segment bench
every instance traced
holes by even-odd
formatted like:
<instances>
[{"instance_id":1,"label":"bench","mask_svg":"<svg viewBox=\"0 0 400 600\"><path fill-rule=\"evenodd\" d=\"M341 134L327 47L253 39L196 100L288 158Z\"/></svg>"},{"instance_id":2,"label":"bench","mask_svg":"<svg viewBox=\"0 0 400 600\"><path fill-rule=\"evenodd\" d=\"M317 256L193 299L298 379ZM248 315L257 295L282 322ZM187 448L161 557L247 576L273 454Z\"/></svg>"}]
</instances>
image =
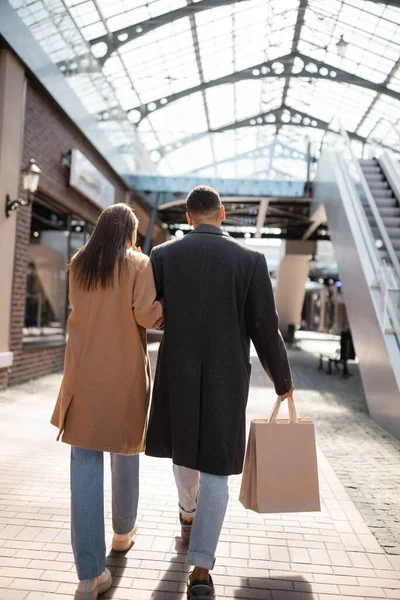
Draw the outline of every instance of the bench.
<instances>
[{"instance_id":1,"label":"bench","mask_svg":"<svg viewBox=\"0 0 400 600\"><path fill-rule=\"evenodd\" d=\"M339 347L333 355L325 354L320 352L319 365L319 370L323 372L324 358L327 362L327 374L332 376L332 364L334 364L336 371L340 371L340 365L342 365L342 377L348 377L352 375L348 368L348 361L344 359L340 358L341 352Z\"/></svg>"}]
</instances>

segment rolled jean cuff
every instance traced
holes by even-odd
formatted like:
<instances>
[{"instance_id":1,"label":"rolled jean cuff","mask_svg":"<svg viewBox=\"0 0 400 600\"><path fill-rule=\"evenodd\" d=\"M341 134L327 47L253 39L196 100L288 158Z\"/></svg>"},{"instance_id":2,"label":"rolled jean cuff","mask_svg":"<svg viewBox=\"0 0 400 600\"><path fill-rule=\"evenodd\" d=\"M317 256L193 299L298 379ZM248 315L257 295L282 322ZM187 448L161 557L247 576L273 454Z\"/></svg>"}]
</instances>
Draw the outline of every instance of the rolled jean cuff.
<instances>
[{"instance_id":1,"label":"rolled jean cuff","mask_svg":"<svg viewBox=\"0 0 400 600\"><path fill-rule=\"evenodd\" d=\"M185 520L193 520L194 517L196 512L196 508L193 509L189 511L185 510L186 509L179 504L180 513Z\"/></svg>"},{"instance_id":2,"label":"rolled jean cuff","mask_svg":"<svg viewBox=\"0 0 400 600\"><path fill-rule=\"evenodd\" d=\"M213 570L215 563L215 558L207 555L189 551L187 558L187 563L194 566L205 569L209 570Z\"/></svg>"}]
</instances>

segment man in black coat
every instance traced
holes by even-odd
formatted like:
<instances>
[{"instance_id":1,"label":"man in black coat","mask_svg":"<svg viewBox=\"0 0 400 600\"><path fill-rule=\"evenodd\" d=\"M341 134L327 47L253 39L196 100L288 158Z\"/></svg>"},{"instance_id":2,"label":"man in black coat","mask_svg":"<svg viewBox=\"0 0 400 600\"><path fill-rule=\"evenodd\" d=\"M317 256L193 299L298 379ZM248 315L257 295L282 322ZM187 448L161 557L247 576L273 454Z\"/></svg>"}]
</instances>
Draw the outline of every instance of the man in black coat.
<instances>
[{"instance_id":1,"label":"man in black coat","mask_svg":"<svg viewBox=\"0 0 400 600\"><path fill-rule=\"evenodd\" d=\"M250 343L252 339L262 365L274 384L276 392L283 400L292 393L292 379L285 346L279 331L273 292L265 257L234 240L220 228L226 214L218 193L210 187L193 188L187 198L187 221L195 229L182 238L154 247L151 256L158 297L164 301L165 317L165 330L159 351L147 439L146 453L151 456L172 458L178 490L183 538L190 539L188 562L195 566L189 584L188 597L214 597L214 588L208 571L214 567L214 557L228 502L227 476L242 473L246 438L245 417L251 372Z\"/></svg>"}]
</instances>

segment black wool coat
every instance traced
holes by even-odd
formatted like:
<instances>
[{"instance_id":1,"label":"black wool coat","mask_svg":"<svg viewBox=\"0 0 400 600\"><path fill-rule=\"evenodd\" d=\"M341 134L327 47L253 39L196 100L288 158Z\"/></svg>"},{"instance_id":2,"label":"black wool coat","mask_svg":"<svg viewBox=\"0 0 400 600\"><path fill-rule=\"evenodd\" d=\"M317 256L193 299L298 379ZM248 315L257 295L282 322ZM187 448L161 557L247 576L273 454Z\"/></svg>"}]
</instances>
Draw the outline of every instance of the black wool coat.
<instances>
[{"instance_id":1,"label":"black wool coat","mask_svg":"<svg viewBox=\"0 0 400 600\"><path fill-rule=\"evenodd\" d=\"M175 464L215 475L226 475L242 473L246 438L245 417L251 371L250 340L253 341L262 365L274 383L277 395L282 395L291 389L292 381L285 346L279 331L273 292L265 257L231 238L220 229L211 225L201 225L181 239L163 244L154 248L151 255L158 297L164 300L165 328L159 351L147 437L146 454L158 457L172 457Z\"/></svg>"}]
</instances>

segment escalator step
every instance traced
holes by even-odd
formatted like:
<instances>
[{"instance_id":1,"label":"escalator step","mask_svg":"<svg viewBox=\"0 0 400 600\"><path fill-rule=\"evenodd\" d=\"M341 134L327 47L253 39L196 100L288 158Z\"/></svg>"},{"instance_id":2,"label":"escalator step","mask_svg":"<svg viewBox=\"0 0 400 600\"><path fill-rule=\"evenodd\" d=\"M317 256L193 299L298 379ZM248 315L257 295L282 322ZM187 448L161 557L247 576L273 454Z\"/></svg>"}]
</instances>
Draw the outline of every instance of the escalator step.
<instances>
[{"instance_id":1,"label":"escalator step","mask_svg":"<svg viewBox=\"0 0 400 600\"><path fill-rule=\"evenodd\" d=\"M400 240L400 226L399 228L393 227L386 227L386 231L392 241L396 240ZM376 226L372 225L372 230L374 234L375 237L379 237L379 230Z\"/></svg>"},{"instance_id":2,"label":"escalator step","mask_svg":"<svg viewBox=\"0 0 400 600\"><path fill-rule=\"evenodd\" d=\"M396 206L397 207L379 207L379 211L382 218L396 218L400 217L400 207ZM372 217L372 212L368 204L366 207L365 205L365 211L368 217Z\"/></svg>"},{"instance_id":3,"label":"escalator step","mask_svg":"<svg viewBox=\"0 0 400 600\"><path fill-rule=\"evenodd\" d=\"M373 158L371 159L362 159L359 161L361 166L368 166L372 165L374 166L378 164L377 161L377 159Z\"/></svg>"},{"instance_id":4,"label":"escalator step","mask_svg":"<svg viewBox=\"0 0 400 600\"><path fill-rule=\"evenodd\" d=\"M370 173L372 174L367 173L365 175L368 185L381 183L380 184L386 183L387 184L386 180L382 174L378 173Z\"/></svg>"},{"instance_id":5,"label":"escalator step","mask_svg":"<svg viewBox=\"0 0 400 600\"><path fill-rule=\"evenodd\" d=\"M390 197L380 197L378 198L374 197L375 201L379 210L386 208L396 208L397 206L397 202L396 198ZM367 203L363 203L363 204L367 210L367 206L368 207Z\"/></svg>"},{"instance_id":6,"label":"escalator step","mask_svg":"<svg viewBox=\"0 0 400 600\"><path fill-rule=\"evenodd\" d=\"M378 195L380 191L385 192L389 190L392 191L389 186L387 182L377 181L368 181L368 185L373 194L378 193Z\"/></svg>"}]
</instances>

